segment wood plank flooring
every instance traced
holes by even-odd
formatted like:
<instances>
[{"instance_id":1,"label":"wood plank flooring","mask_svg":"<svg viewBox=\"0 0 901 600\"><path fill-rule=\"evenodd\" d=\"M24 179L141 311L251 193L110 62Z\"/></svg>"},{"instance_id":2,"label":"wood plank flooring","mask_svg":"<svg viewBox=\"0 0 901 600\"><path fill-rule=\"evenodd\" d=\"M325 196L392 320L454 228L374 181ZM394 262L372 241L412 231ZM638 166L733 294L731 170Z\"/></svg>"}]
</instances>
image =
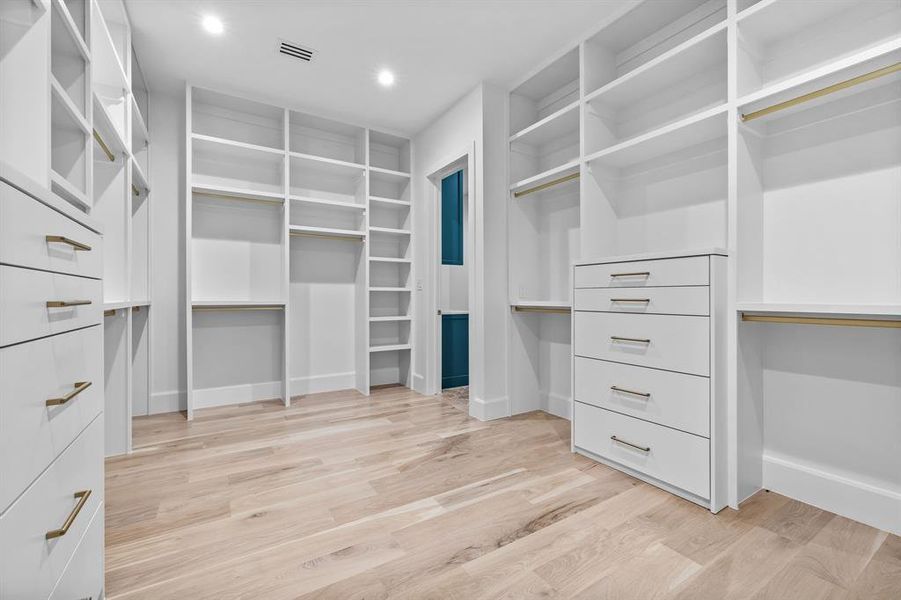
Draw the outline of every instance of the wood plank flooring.
<instances>
[{"instance_id":1,"label":"wood plank flooring","mask_svg":"<svg viewBox=\"0 0 901 600\"><path fill-rule=\"evenodd\" d=\"M887 599L901 599L901 538L771 493L759 493L738 512L727 509L715 516L697 506L570 452L570 423L539 412L482 424L439 397L425 397L403 388L387 388L365 398L352 391L297 398L292 409L270 403L202 410L190 424L178 413L135 419L135 454L106 461L106 598L191 599L518 599L541 598L608 599Z\"/></svg>"}]
</instances>

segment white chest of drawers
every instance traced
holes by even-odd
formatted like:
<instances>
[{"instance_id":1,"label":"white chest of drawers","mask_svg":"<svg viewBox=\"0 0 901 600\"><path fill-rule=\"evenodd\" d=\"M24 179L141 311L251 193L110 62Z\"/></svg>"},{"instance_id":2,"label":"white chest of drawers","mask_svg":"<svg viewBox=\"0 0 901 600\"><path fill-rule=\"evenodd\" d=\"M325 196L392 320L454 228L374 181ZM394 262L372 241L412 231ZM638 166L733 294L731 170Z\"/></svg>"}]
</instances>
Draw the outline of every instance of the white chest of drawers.
<instances>
[{"instance_id":1,"label":"white chest of drawers","mask_svg":"<svg viewBox=\"0 0 901 600\"><path fill-rule=\"evenodd\" d=\"M717 249L694 252L608 258L577 263L573 268L573 450L718 512L726 505L726 358L725 353L726 317L726 253Z\"/></svg>"},{"instance_id":2,"label":"white chest of drawers","mask_svg":"<svg viewBox=\"0 0 901 600\"><path fill-rule=\"evenodd\" d=\"M104 392L102 342L102 236L91 221L4 165L0 165L0 418L0 599L43 600L50 598L103 598L104 451L103 436Z\"/></svg>"}]
</instances>

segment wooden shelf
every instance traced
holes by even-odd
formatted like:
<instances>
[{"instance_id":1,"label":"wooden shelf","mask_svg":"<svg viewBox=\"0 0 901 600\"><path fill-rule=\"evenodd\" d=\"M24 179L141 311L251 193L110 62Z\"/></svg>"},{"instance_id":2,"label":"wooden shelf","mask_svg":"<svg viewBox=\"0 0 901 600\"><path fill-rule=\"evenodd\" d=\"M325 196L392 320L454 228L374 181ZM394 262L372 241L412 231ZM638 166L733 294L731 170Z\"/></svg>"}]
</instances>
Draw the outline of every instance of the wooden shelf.
<instances>
[{"instance_id":1,"label":"wooden shelf","mask_svg":"<svg viewBox=\"0 0 901 600\"><path fill-rule=\"evenodd\" d=\"M553 168L531 177L518 181L510 186L510 191L515 193L524 189L539 186L552 180L579 172L580 160L574 160L565 164Z\"/></svg>"},{"instance_id":2,"label":"wooden shelf","mask_svg":"<svg viewBox=\"0 0 901 600\"><path fill-rule=\"evenodd\" d=\"M409 230L382 227L370 226L368 230L372 233L378 233L390 235L407 236L411 236L411 231Z\"/></svg>"},{"instance_id":3,"label":"wooden shelf","mask_svg":"<svg viewBox=\"0 0 901 600\"><path fill-rule=\"evenodd\" d=\"M383 204L392 206L403 207L409 208L412 204L408 201L394 199L375 196L369 196L370 203Z\"/></svg>"},{"instance_id":4,"label":"wooden shelf","mask_svg":"<svg viewBox=\"0 0 901 600\"><path fill-rule=\"evenodd\" d=\"M262 201L276 203L284 203L284 195L272 192L246 189L226 186L198 183L192 183L192 193L195 193L207 196L220 197L239 200Z\"/></svg>"},{"instance_id":5,"label":"wooden shelf","mask_svg":"<svg viewBox=\"0 0 901 600\"><path fill-rule=\"evenodd\" d=\"M50 175L51 181L51 187L52 191L66 199L85 209L89 209L91 205L85 193L78 189L62 175L51 169Z\"/></svg>"},{"instance_id":6,"label":"wooden shelf","mask_svg":"<svg viewBox=\"0 0 901 600\"><path fill-rule=\"evenodd\" d=\"M382 345L370 346L370 353L400 351L411 350L411 344L400 344Z\"/></svg>"},{"instance_id":7,"label":"wooden shelf","mask_svg":"<svg viewBox=\"0 0 901 600\"><path fill-rule=\"evenodd\" d=\"M365 211L366 207L361 204L343 201L322 199L305 196L293 195L288 197L291 201L309 204L354 210Z\"/></svg>"},{"instance_id":8,"label":"wooden shelf","mask_svg":"<svg viewBox=\"0 0 901 600\"><path fill-rule=\"evenodd\" d=\"M318 235L324 237L341 237L355 239L365 239L366 233L362 231L356 230L296 225L291 224L289 228L292 234L306 234L314 236Z\"/></svg>"},{"instance_id":9,"label":"wooden shelf","mask_svg":"<svg viewBox=\"0 0 901 600\"><path fill-rule=\"evenodd\" d=\"M725 138L727 131L727 107L723 105L708 110L599 151L587 157L588 164L608 167L625 168L716 139Z\"/></svg>"},{"instance_id":10,"label":"wooden shelf","mask_svg":"<svg viewBox=\"0 0 901 600\"><path fill-rule=\"evenodd\" d=\"M509 143L518 142L526 144L540 146L554 140L574 133L578 134L580 121L579 114L580 101L575 101L531 125L510 136Z\"/></svg>"}]
</instances>

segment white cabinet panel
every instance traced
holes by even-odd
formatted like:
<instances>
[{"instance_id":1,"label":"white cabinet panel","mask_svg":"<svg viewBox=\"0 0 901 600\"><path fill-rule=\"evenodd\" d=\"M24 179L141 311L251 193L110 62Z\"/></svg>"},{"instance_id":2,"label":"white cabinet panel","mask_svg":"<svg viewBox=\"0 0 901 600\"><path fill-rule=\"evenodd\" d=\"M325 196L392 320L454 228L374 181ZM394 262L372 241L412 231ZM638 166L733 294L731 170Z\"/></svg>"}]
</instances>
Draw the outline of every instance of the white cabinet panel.
<instances>
[{"instance_id":1,"label":"white cabinet panel","mask_svg":"<svg viewBox=\"0 0 901 600\"><path fill-rule=\"evenodd\" d=\"M100 506L95 514L86 532L80 542L63 576L58 583L52 595L49 600L99 600L103 599L104 583L104 507Z\"/></svg>"},{"instance_id":2,"label":"white cabinet panel","mask_svg":"<svg viewBox=\"0 0 901 600\"><path fill-rule=\"evenodd\" d=\"M709 257L705 256L639 261L576 266L574 274L574 287L579 288L604 287L640 287L709 285Z\"/></svg>"},{"instance_id":3,"label":"white cabinet panel","mask_svg":"<svg viewBox=\"0 0 901 600\"><path fill-rule=\"evenodd\" d=\"M693 315L707 316L709 312L709 288L705 286L675 287L635 289L591 288L574 289L574 310L631 313Z\"/></svg>"}]
</instances>

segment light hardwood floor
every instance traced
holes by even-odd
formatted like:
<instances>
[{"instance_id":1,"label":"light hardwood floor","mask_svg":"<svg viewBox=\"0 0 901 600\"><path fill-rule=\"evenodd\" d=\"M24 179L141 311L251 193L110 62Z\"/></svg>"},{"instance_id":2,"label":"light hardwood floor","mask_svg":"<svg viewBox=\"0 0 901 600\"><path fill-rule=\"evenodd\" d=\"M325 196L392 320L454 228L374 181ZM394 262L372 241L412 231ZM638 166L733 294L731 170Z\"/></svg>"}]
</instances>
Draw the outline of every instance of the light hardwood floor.
<instances>
[{"instance_id":1,"label":"light hardwood floor","mask_svg":"<svg viewBox=\"0 0 901 600\"><path fill-rule=\"evenodd\" d=\"M134 420L135 454L107 461L107 597L135 599L427 599L573 598L584 599L802 599L901 599L901 538L771 493L759 493L736 512L728 509L716 515L611 469L570 453L568 422L539 412L484 424L472 419L439 397L424 397L403 388L388 388L365 398L351 391L300 398L290 410L273 402L198 411L192 424L176 413Z\"/></svg>"}]
</instances>

